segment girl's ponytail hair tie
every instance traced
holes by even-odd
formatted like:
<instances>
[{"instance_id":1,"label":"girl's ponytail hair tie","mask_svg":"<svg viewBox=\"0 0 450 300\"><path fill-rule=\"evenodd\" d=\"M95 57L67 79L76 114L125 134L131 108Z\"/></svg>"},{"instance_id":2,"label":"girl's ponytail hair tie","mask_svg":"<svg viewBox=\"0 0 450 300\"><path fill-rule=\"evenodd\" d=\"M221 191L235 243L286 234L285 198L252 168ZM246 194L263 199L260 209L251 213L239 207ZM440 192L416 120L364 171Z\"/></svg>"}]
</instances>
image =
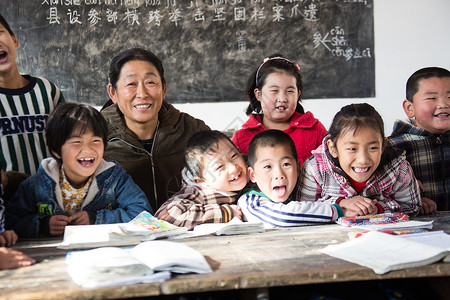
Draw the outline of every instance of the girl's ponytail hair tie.
<instances>
[{"instance_id":1,"label":"girl's ponytail hair tie","mask_svg":"<svg viewBox=\"0 0 450 300\"><path fill-rule=\"evenodd\" d=\"M258 86L258 78L259 72L262 66L267 62L273 60L283 60L289 63L295 67L298 71L300 71L300 67L299 66L288 59L280 56L275 56L277 57L267 57L263 59L263 61L258 68L256 73L255 78L256 86Z\"/></svg>"}]
</instances>

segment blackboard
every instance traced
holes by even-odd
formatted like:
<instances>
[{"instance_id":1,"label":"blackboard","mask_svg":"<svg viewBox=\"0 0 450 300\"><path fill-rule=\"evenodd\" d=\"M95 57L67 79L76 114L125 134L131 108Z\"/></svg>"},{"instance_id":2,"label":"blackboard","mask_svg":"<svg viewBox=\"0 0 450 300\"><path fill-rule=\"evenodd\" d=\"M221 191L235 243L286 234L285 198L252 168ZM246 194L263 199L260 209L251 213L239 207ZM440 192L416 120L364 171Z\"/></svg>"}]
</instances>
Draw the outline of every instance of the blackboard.
<instances>
[{"instance_id":1,"label":"blackboard","mask_svg":"<svg viewBox=\"0 0 450 300\"><path fill-rule=\"evenodd\" d=\"M67 101L103 104L107 98L108 69L110 61L114 55L129 47L144 47L151 50L161 58L165 69L168 88L166 100L174 103L233 101L241 101L246 80L250 74L266 56L278 52L299 64L304 80L303 99L344 98L362 98L375 96L375 65L373 15L373 0L132 0L1 0L0 12L8 21L19 40L18 60L20 72L45 77L58 85L62 90Z\"/></svg>"}]
</instances>

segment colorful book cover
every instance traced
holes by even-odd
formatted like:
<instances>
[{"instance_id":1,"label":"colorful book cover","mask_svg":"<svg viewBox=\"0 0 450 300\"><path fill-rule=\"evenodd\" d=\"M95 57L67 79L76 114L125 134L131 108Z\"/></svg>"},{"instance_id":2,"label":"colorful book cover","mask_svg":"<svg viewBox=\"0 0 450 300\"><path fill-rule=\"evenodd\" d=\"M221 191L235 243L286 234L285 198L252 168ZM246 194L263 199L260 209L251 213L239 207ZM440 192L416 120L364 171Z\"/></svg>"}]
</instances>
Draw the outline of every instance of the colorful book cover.
<instances>
[{"instance_id":1,"label":"colorful book cover","mask_svg":"<svg viewBox=\"0 0 450 300\"><path fill-rule=\"evenodd\" d=\"M368 215L364 216L344 217L339 218L336 222L341 225L348 227L368 225L373 225L388 224L402 222L409 221L408 215L401 213L386 213L384 214Z\"/></svg>"}]
</instances>

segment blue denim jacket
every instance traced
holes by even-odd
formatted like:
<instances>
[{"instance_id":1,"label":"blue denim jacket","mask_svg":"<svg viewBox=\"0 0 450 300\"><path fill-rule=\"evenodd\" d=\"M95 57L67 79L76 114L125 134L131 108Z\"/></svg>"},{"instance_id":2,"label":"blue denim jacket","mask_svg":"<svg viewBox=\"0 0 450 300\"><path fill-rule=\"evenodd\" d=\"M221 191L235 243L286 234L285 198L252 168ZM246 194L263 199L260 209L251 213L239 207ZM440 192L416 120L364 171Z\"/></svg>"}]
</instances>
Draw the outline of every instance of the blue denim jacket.
<instances>
[{"instance_id":1,"label":"blue denim jacket","mask_svg":"<svg viewBox=\"0 0 450 300\"><path fill-rule=\"evenodd\" d=\"M6 227L15 230L20 237L37 237L43 234L40 231L41 221L53 215L65 215L62 203L61 189L59 185L59 170L61 166L54 158L47 158L42 161L36 174L22 182L13 198L7 203L6 212ZM82 211L96 212L95 224L120 223L127 222L143 211L153 212L144 193L134 182L131 177L118 163L102 160L94 175L91 185L82 206Z\"/></svg>"}]
</instances>

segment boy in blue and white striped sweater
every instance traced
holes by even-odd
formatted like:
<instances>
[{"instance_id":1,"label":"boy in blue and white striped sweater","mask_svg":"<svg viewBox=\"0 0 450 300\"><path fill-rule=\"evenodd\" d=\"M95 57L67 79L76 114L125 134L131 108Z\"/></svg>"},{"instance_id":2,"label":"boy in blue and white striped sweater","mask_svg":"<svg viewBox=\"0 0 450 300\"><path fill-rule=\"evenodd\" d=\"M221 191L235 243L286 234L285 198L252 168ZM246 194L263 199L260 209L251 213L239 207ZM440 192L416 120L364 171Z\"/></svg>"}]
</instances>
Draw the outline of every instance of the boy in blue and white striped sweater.
<instances>
[{"instance_id":1,"label":"boy in blue and white striped sweater","mask_svg":"<svg viewBox=\"0 0 450 300\"><path fill-rule=\"evenodd\" d=\"M266 228L311 225L333 222L344 213L338 204L332 204L308 201L301 202L289 199L296 185L300 170L295 144L287 133L277 130L266 130L254 136L248 148L248 173L250 180L255 184L249 189L244 191L243 195L239 198L238 203L242 211L245 221L262 221Z\"/></svg>"}]
</instances>

